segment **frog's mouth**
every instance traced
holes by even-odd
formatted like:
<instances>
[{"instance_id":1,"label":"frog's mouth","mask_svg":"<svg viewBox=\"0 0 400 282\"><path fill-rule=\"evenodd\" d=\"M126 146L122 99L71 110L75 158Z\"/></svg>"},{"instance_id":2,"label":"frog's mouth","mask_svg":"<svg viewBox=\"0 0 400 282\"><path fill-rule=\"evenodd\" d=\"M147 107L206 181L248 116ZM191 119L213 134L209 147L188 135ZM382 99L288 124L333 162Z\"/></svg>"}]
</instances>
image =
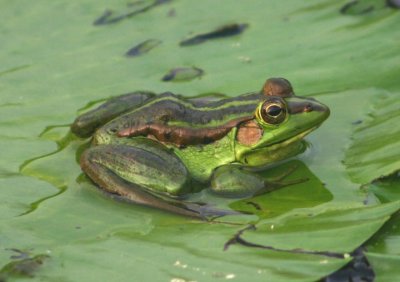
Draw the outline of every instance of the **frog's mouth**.
<instances>
[{"instance_id":1,"label":"frog's mouth","mask_svg":"<svg viewBox=\"0 0 400 282\"><path fill-rule=\"evenodd\" d=\"M279 141L275 143L268 145L266 145L272 149L280 149L280 148L288 146L298 141L302 140L305 136L309 134L313 131L318 128L318 126L314 126L307 130L299 133L300 134L294 135L294 136L282 141Z\"/></svg>"},{"instance_id":2,"label":"frog's mouth","mask_svg":"<svg viewBox=\"0 0 400 282\"><path fill-rule=\"evenodd\" d=\"M254 148L253 151L261 150L265 151L266 148L268 148L268 151L273 151L281 149L289 146L299 141L302 141L303 138L310 133L319 127L320 126L314 126L298 134L288 138L278 141L273 142L275 143L268 143L260 145Z\"/></svg>"},{"instance_id":3,"label":"frog's mouth","mask_svg":"<svg viewBox=\"0 0 400 282\"><path fill-rule=\"evenodd\" d=\"M236 159L241 163L251 166L259 166L264 165L275 162L292 157L305 151L306 147L306 144L303 139L305 136L317 128L319 126L314 126L293 136L286 139L281 140L277 140L274 142L260 144L256 147L252 147L251 149L240 150L241 148L236 152Z\"/></svg>"}]
</instances>

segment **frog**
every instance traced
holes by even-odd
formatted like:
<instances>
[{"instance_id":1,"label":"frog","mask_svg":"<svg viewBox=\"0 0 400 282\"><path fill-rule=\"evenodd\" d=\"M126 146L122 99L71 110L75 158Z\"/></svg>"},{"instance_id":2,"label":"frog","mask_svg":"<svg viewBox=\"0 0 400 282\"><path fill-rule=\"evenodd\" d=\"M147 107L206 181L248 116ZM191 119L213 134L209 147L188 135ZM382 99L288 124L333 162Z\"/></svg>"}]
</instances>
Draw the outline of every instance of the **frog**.
<instances>
[{"instance_id":1,"label":"frog","mask_svg":"<svg viewBox=\"0 0 400 282\"><path fill-rule=\"evenodd\" d=\"M83 171L101 190L110 195L131 202L186 216L202 218L212 215L226 215L230 212L211 208L205 203L187 201L187 196L206 189L218 197L235 198L248 198L268 193L274 190L297 182L283 180L291 171L274 180L264 179L259 172L304 152L307 146L304 137L319 127L330 115L329 107L311 97L296 95L290 82L286 78L274 77L266 80L260 91L250 92L234 97L211 95L196 97L187 97L169 92L158 94L148 91L136 91L111 98L99 106L77 117L71 126L71 131L80 138L91 138L90 145L80 156L80 165Z\"/></svg>"}]
</instances>

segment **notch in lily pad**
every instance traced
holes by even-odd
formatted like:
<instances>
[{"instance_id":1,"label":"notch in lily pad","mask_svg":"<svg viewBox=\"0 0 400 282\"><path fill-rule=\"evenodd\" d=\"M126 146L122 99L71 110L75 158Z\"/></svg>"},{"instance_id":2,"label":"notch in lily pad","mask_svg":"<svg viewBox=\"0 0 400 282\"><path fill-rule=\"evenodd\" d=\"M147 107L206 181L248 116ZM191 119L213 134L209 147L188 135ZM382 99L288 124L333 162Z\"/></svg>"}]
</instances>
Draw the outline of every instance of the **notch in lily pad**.
<instances>
[{"instance_id":1,"label":"notch in lily pad","mask_svg":"<svg viewBox=\"0 0 400 282\"><path fill-rule=\"evenodd\" d=\"M172 82L188 81L192 80L198 77L201 77L204 73L205 72L201 69L196 67L182 67L178 68L172 69L162 78L162 81L174 81Z\"/></svg>"},{"instance_id":2,"label":"notch in lily pad","mask_svg":"<svg viewBox=\"0 0 400 282\"><path fill-rule=\"evenodd\" d=\"M162 41L157 39L149 39L133 47L127 51L125 55L129 57L135 57L140 56L148 52L162 43Z\"/></svg>"},{"instance_id":3,"label":"notch in lily pad","mask_svg":"<svg viewBox=\"0 0 400 282\"><path fill-rule=\"evenodd\" d=\"M180 42L180 46L188 46L200 44L208 40L210 40L228 37L235 36L242 33L248 26L248 24L242 23L244 24L239 24L235 23L235 24L226 25L218 28L210 32L196 35Z\"/></svg>"}]
</instances>

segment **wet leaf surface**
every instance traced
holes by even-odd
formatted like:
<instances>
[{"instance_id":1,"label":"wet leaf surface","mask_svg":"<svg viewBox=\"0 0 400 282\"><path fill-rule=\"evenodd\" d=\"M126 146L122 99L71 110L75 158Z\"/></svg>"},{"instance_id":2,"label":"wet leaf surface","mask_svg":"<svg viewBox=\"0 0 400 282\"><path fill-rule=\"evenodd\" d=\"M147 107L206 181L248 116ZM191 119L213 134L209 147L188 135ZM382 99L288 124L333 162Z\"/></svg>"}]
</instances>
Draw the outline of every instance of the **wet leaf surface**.
<instances>
[{"instance_id":1,"label":"wet leaf surface","mask_svg":"<svg viewBox=\"0 0 400 282\"><path fill-rule=\"evenodd\" d=\"M349 174L355 182L366 184L376 179L390 175L400 170L400 126L400 100L398 99L399 93L393 93L392 95L379 97L375 100L374 109L370 112L369 117L360 123L354 126L353 142L347 151L345 161Z\"/></svg>"},{"instance_id":2,"label":"wet leaf surface","mask_svg":"<svg viewBox=\"0 0 400 282\"><path fill-rule=\"evenodd\" d=\"M37 280L97 281L102 280L172 281L176 279L207 281L230 279L237 281L316 281L343 267L352 259L289 252L294 249L329 252L350 253L374 235L366 244L366 255L379 282L398 277L399 250L400 242L398 229L396 163L397 137L393 135L396 128L400 73L397 30L400 20L398 10L387 7L384 1L376 1L376 9L364 14L340 14L340 8L350 1L256 1L228 1L223 4L210 1L140 1L129 5L123 1L115 4L86 0L79 3L19 0L0 4L2 48L0 74L1 147L0 170L0 249L32 250L34 254L52 253L50 263L33 274ZM298 95L313 96L331 107L331 118L307 138L310 148L298 158L303 164L291 177L311 177L311 182L286 187L269 194L240 202L198 195L216 205L251 211L255 215L229 216L210 222L203 222L109 199L82 177L76 158L89 141L72 136L68 126L86 104L88 108L109 97L138 90L146 90L156 93L168 91L190 97L204 93L225 93L230 96L259 90L266 77L283 76L291 81ZM178 43L192 32L198 35L228 23L247 23L250 27L238 36L221 37L192 48L181 48ZM183 83L166 83L160 79L177 66L197 66L206 71L206 75ZM252 223L258 229L242 236L247 241L288 251L269 250L233 245L224 253L223 246L235 233ZM164 43L138 60L122 56L132 44L153 37ZM9 257L23 255L4 250L0 255L1 268L11 262ZM283 172L285 163L265 173L268 178ZM369 182L378 177L391 174L392 179ZM116 11L103 14L106 8ZM99 25L92 24L96 17Z\"/></svg>"}]
</instances>

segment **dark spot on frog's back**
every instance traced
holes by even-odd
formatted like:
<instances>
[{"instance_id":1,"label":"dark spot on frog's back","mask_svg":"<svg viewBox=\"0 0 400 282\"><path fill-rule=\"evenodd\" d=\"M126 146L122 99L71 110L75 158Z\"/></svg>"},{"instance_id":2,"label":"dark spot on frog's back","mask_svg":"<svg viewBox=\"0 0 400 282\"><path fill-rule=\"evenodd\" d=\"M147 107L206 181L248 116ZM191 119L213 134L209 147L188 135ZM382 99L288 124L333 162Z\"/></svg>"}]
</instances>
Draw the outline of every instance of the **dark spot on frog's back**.
<instances>
[{"instance_id":1,"label":"dark spot on frog's back","mask_svg":"<svg viewBox=\"0 0 400 282\"><path fill-rule=\"evenodd\" d=\"M248 26L248 24L238 24L234 24L226 25L216 29L210 32L197 35L189 38L180 42L180 46L188 46L200 44L208 40L221 38L233 36L237 35L243 32Z\"/></svg>"},{"instance_id":2,"label":"dark spot on frog's back","mask_svg":"<svg viewBox=\"0 0 400 282\"><path fill-rule=\"evenodd\" d=\"M127 51L125 55L129 57L136 57L144 54L148 52L162 43L162 41L155 39L149 39L133 47L129 50Z\"/></svg>"},{"instance_id":3,"label":"dark spot on frog's back","mask_svg":"<svg viewBox=\"0 0 400 282\"><path fill-rule=\"evenodd\" d=\"M162 81L171 81L175 82L182 81L187 81L192 80L198 77L201 77L204 73L205 72L201 69L196 67L188 67L184 68L179 68L171 69L167 74L163 76Z\"/></svg>"}]
</instances>

